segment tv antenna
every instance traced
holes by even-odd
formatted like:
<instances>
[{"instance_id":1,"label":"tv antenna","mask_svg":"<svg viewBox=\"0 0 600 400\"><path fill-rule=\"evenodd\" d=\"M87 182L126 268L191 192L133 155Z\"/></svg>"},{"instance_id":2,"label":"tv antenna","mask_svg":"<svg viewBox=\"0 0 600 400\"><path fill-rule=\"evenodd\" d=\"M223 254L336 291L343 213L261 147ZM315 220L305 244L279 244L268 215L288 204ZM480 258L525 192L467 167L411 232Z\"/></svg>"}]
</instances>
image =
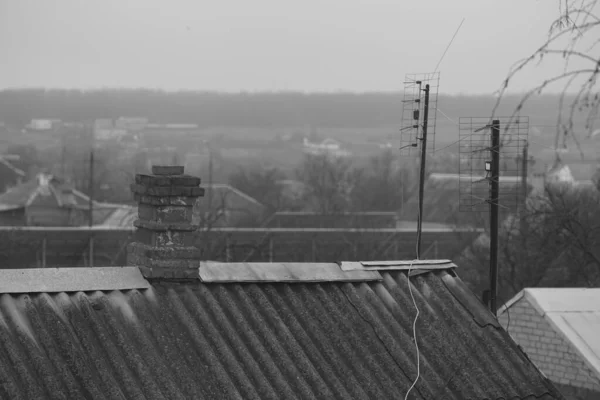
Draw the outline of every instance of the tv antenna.
<instances>
[{"instance_id":1,"label":"tv antenna","mask_svg":"<svg viewBox=\"0 0 600 400\"><path fill-rule=\"evenodd\" d=\"M529 117L496 117L495 118L461 117L459 121L459 210L480 212L490 210L490 278L489 307L495 315L497 311L499 209L517 209L524 204L527 194L527 164L529 160L527 153L527 142L529 126Z\"/></svg>"},{"instance_id":2,"label":"tv antenna","mask_svg":"<svg viewBox=\"0 0 600 400\"><path fill-rule=\"evenodd\" d=\"M420 260L421 252L421 241L425 176L425 168L427 153L435 153L435 134L439 79L439 72L432 73L406 74L405 81L402 115L400 149L401 155L411 155L420 154L419 201L417 220L417 236L416 257Z\"/></svg>"}]
</instances>

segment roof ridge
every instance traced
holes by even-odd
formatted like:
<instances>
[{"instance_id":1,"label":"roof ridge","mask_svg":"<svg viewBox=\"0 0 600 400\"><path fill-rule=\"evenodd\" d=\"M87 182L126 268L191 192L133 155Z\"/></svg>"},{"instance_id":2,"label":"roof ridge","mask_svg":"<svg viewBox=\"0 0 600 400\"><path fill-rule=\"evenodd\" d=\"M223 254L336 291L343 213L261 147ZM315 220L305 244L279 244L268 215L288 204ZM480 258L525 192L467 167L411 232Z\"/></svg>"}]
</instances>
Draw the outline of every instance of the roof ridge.
<instances>
[{"instance_id":1,"label":"roof ridge","mask_svg":"<svg viewBox=\"0 0 600 400\"><path fill-rule=\"evenodd\" d=\"M265 283L299 283L354 282L381 281L382 277L377 271L355 270L343 270L338 263L293 263L289 262L277 263L246 263L242 262L234 263L207 261L199 261L199 278L202 282L211 283L254 283L258 282Z\"/></svg>"}]
</instances>

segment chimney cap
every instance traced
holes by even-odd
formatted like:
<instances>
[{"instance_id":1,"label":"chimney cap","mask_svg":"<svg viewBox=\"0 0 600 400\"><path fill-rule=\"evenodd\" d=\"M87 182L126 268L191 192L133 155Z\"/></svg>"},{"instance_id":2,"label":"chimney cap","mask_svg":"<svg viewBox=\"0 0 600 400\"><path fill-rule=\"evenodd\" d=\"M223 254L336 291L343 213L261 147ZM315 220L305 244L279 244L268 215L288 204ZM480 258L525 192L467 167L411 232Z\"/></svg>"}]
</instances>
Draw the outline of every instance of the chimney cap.
<instances>
[{"instance_id":1,"label":"chimney cap","mask_svg":"<svg viewBox=\"0 0 600 400\"><path fill-rule=\"evenodd\" d=\"M183 175L184 173L184 166L152 166L151 170L153 175L159 175L163 176L168 175Z\"/></svg>"}]
</instances>

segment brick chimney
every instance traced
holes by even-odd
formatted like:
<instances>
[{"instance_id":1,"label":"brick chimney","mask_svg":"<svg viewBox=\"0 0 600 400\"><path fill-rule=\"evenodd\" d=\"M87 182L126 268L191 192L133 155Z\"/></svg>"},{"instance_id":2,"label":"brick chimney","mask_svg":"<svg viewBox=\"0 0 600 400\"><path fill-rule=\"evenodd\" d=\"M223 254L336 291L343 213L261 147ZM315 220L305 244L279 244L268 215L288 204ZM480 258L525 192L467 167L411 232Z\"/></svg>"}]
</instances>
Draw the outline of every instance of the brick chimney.
<instances>
[{"instance_id":1,"label":"brick chimney","mask_svg":"<svg viewBox=\"0 0 600 400\"><path fill-rule=\"evenodd\" d=\"M133 242L128 245L127 264L138 267L146 278L162 278L193 279L198 277L198 265L202 254L200 249L194 246L195 231L198 226L192 224L192 211L197 198L204 195L204 189L199 187L201 179L184 174L184 166L152 166L152 175L137 174L131 189L138 204L138 218L134 223L136 230Z\"/></svg>"}]
</instances>

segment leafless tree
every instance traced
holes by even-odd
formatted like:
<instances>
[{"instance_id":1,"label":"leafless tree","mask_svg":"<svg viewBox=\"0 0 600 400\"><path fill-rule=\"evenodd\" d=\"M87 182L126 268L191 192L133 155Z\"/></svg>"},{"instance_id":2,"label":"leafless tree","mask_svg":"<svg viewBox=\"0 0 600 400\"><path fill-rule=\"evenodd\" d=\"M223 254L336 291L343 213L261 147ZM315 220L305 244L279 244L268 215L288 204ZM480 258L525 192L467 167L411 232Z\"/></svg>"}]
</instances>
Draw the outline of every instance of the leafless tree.
<instances>
[{"instance_id":1,"label":"leafless tree","mask_svg":"<svg viewBox=\"0 0 600 400\"><path fill-rule=\"evenodd\" d=\"M523 288L543 285L552 287L569 286L594 286L600 284L600 217L596 211L600 205L600 194L593 188L579 188L563 185L546 186L544 193L531 197L525 209L518 214L510 216L503 221L499 241L499 294L501 299L507 300ZM487 265L489 265L489 236L487 231L467 247L462 256L461 266L467 273L466 279L478 292L487 287Z\"/></svg>"},{"instance_id":2,"label":"leafless tree","mask_svg":"<svg viewBox=\"0 0 600 400\"><path fill-rule=\"evenodd\" d=\"M323 154L321 155L307 155L297 172L297 176L306 186L305 200L308 206L314 210L324 214L329 214L343 212L347 211L349 207L349 196L352 186L352 172L350 163L347 159Z\"/></svg>"},{"instance_id":3,"label":"leafless tree","mask_svg":"<svg viewBox=\"0 0 600 400\"><path fill-rule=\"evenodd\" d=\"M598 8L598 0L559 0L558 16L551 24L546 41L528 57L515 63L510 70L499 91L498 99L494 109L495 113L510 83L525 68L536 63L540 63L547 59L562 60L565 66L561 74L547 78L543 82L527 91L518 104L512 116L515 119L527 101L533 96L542 92L547 87L556 84L563 84L558 106L557 128L555 146L557 148L562 135L564 141L570 135L583 155L578 139L573 131L574 117L577 112L586 112L586 129L591 135L600 105L600 96L597 86L597 80L600 73L600 56L592 53L597 50L600 40L600 16ZM563 110L568 106L569 113L566 119L563 115ZM573 63L577 62L583 66L574 68Z\"/></svg>"}]
</instances>

